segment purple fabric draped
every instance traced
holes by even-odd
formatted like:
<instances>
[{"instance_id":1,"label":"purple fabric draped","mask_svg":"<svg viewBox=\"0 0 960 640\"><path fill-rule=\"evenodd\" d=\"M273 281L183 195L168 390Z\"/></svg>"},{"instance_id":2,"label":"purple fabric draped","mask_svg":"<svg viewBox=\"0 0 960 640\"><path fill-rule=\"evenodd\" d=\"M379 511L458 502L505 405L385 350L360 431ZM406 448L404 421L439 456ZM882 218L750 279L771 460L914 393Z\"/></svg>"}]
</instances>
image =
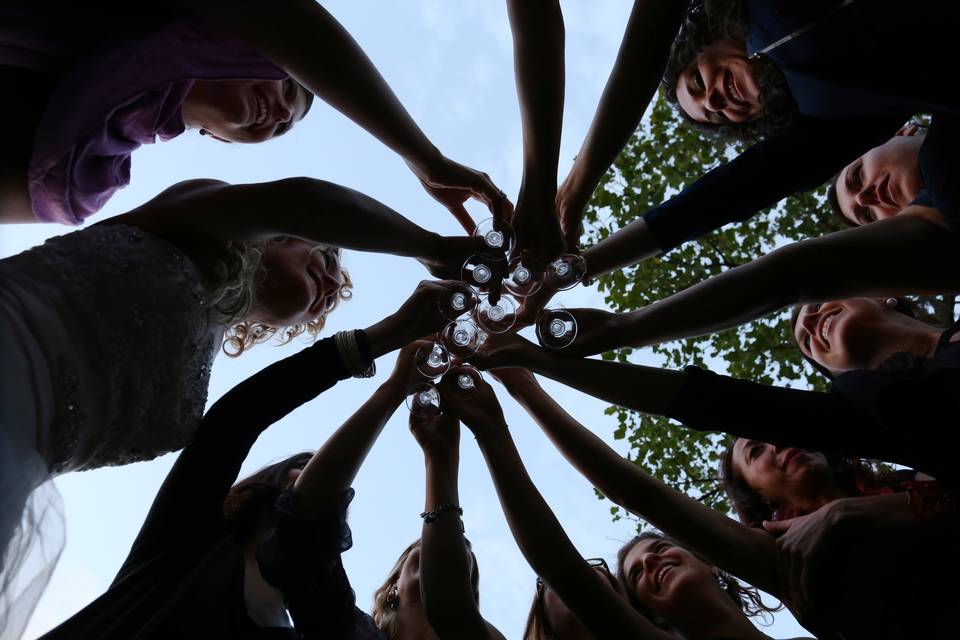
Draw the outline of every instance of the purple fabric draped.
<instances>
[{"instance_id":1,"label":"purple fabric draped","mask_svg":"<svg viewBox=\"0 0 960 640\"><path fill-rule=\"evenodd\" d=\"M168 140L184 132L181 105L195 80L256 79L284 80L288 75L241 41L195 21L178 20L162 26L124 44L94 53L77 62L58 84L47 105L36 134L28 174L29 191L34 215L41 221L76 225L100 209L116 191L130 182L131 153L144 144Z\"/></svg>"}]
</instances>

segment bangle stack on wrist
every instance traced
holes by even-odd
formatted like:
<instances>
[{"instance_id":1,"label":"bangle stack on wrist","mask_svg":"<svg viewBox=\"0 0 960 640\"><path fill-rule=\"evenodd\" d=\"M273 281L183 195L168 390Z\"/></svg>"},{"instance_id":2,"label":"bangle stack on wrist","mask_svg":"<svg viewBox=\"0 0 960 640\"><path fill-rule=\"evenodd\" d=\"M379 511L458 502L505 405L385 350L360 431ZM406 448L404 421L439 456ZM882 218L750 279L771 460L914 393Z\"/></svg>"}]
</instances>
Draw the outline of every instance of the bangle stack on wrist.
<instances>
[{"instance_id":1,"label":"bangle stack on wrist","mask_svg":"<svg viewBox=\"0 0 960 640\"><path fill-rule=\"evenodd\" d=\"M457 505L446 503L438 506L431 511L422 512L420 515L426 525L432 524L437 520L439 516L446 512L455 512L459 517L463 515L463 509ZM462 520L460 522L461 532L465 532Z\"/></svg>"},{"instance_id":2,"label":"bangle stack on wrist","mask_svg":"<svg viewBox=\"0 0 960 640\"><path fill-rule=\"evenodd\" d=\"M342 362L353 377L362 378L374 377L376 371L375 363L367 360L364 356L359 343L356 331L342 331L334 334L334 340Z\"/></svg>"}]
</instances>

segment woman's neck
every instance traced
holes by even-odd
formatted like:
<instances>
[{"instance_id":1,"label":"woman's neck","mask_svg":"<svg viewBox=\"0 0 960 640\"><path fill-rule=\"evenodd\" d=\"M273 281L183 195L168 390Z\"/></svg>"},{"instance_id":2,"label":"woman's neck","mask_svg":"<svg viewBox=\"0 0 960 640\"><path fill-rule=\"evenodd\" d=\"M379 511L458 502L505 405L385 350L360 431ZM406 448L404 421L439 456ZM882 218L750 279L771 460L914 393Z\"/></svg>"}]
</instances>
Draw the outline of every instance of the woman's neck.
<instances>
[{"instance_id":1,"label":"woman's neck","mask_svg":"<svg viewBox=\"0 0 960 640\"><path fill-rule=\"evenodd\" d=\"M713 594L699 603L697 614L685 617L682 627L676 627L679 636L687 640L716 640L722 638L726 640L771 640L769 636L759 631L733 601L727 593L717 588Z\"/></svg>"},{"instance_id":2,"label":"woman's neck","mask_svg":"<svg viewBox=\"0 0 960 640\"><path fill-rule=\"evenodd\" d=\"M907 353L919 357L928 358L934 355L943 332L936 328L911 318L906 318L911 323L891 336L887 343L887 348L879 350L876 361L871 368L879 368L887 359L898 353Z\"/></svg>"},{"instance_id":3,"label":"woman's neck","mask_svg":"<svg viewBox=\"0 0 960 640\"><path fill-rule=\"evenodd\" d=\"M426 617L425 612L421 606L407 606L401 605L397 615L400 631L397 637L390 640L438 640L437 636Z\"/></svg>"}]
</instances>

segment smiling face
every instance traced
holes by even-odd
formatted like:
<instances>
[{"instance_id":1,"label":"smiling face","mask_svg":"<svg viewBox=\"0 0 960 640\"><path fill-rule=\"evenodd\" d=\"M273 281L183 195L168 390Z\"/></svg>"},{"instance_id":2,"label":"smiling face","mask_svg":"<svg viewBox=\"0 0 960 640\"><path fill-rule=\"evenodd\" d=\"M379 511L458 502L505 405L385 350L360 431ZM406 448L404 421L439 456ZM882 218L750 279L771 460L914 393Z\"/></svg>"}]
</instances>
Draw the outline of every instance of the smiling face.
<instances>
[{"instance_id":1,"label":"smiling face","mask_svg":"<svg viewBox=\"0 0 960 640\"><path fill-rule=\"evenodd\" d=\"M886 306L883 301L869 298L855 298L846 300L802 305L793 327L794 337L802 353L835 375L852 370L874 368L889 355L890 340L906 315Z\"/></svg>"},{"instance_id":2,"label":"smiling face","mask_svg":"<svg viewBox=\"0 0 960 640\"><path fill-rule=\"evenodd\" d=\"M836 182L836 196L842 215L855 225L861 225L892 217L901 211L916 198L923 186L918 161L919 152L924 137L907 133L895 136L885 143L870 150L845 167L840 173Z\"/></svg>"},{"instance_id":3,"label":"smiling face","mask_svg":"<svg viewBox=\"0 0 960 640\"><path fill-rule=\"evenodd\" d=\"M683 627L683 621L690 616L697 614L698 609L707 598L714 597L719 586L710 566L685 549L659 537L648 537L640 540L634 544L623 558L622 570L626 585L631 591L637 602L672 627Z\"/></svg>"},{"instance_id":4,"label":"smiling face","mask_svg":"<svg viewBox=\"0 0 960 640\"><path fill-rule=\"evenodd\" d=\"M755 440L740 438L734 444L732 454L732 472L771 504L777 521L810 513L826 503L825 496L830 495L829 489L836 483L827 459L823 454L792 447L780 447Z\"/></svg>"},{"instance_id":5,"label":"smiling face","mask_svg":"<svg viewBox=\"0 0 960 640\"><path fill-rule=\"evenodd\" d=\"M282 81L274 80L196 80L183 103L183 117L187 125L202 129L222 140L241 143L257 143L282 135L304 116L310 105L312 97L307 90L291 78Z\"/></svg>"},{"instance_id":6,"label":"smiling face","mask_svg":"<svg viewBox=\"0 0 960 640\"><path fill-rule=\"evenodd\" d=\"M704 47L698 54L693 63L681 73L677 81L676 92L678 104L687 115L697 122L720 125L729 123L740 124L758 119L761 114L760 87L743 45L731 39L724 39Z\"/></svg>"},{"instance_id":7,"label":"smiling face","mask_svg":"<svg viewBox=\"0 0 960 640\"><path fill-rule=\"evenodd\" d=\"M264 280L258 284L255 308L249 319L276 327L287 327L315 320L333 308L338 300L344 280L338 251L322 248L317 245L292 237L281 237L268 244L263 253L262 264L266 272Z\"/></svg>"}]
</instances>

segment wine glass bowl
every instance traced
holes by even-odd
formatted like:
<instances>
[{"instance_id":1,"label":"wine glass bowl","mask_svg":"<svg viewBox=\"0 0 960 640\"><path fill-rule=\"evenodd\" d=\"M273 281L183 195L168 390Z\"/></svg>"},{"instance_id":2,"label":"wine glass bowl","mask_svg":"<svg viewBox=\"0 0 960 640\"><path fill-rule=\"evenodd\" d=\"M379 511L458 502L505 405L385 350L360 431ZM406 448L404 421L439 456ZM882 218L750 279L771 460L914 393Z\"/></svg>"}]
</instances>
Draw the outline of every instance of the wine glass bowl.
<instances>
[{"instance_id":1,"label":"wine glass bowl","mask_svg":"<svg viewBox=\"0 0 960 640\"><path fill-rule=\"evenodd\" d=\"M574 254L563 254L549 264L544 277L546 283L553 289L560 291L571 289L581 282L586 272L586 263L581 256Z\"/></svg>"},{"instance_id":2,"label":"wine glass bowl","mask_svg":"<svg viewBox=\"0 0 960 640\"><path fill-rule=\"evenodd\" d=\"M495 260L479 255L473 255L465 262L461 271L461 277L463 282L470 286L482 289L486 289L493 283L498 271L496 263L504 261L500 260ZM501 275L503 267L501 265L500 269Z\"/></svg>"},{"instance_id":3,"label":"wine glass bowl","mask_svg":"<svg viewBox=\"0 0 960 640\"><path fill-rule=\"evenodd\" d=\"M441 332L441 341L448 352L456 358L465 359L475 354L479 348L482 341L482 336L479 328L474 322L468 319L461 319L449 323Z\"/></svg>"},{"instance_id":4,"label":"wine glass bowl","mask_svg":"<svg viewBox=\"0 0 960 640\"><path fill-rule=\"evenodd\" d=\"M557 349L566 347L574 341L577 335L578 327L575 317L567 311L562 309L545 309L538 317L536 323L536 334L541 345L548 348Z\"/></svg>"},{"instance_id":5,"label":"wine glass bowl","mask_svg":"<svg viewBox=\"0 0 960 640\"><path fill-rule=\"evenodd\" d=\"M480 372L475 367L463 365L456 370L456 385L458 390L462 393L469 393L475 390L482 379Z\"/></svg>"},{"instance_id":6,"label":"wine glass bowl","mask_svg":"<svg viewBox=\"0 0 960 640\"><path fill-rule=\"evenodd\" d=\"M407 391L406 400L406 404L411 413L419 417L427 417L440 413L440 395L436 388L433 384L426 382L413 384Z\"/></svg>"},{"instance_id":7,"label":"wine glass bowl","mask_svg":"<svg viewBox=\"0 0 960 640\"><path fill-rule=\"evenodd\" d=\"M505 333L513 327L516 321L518 306L511 296L502 295L496 304L491 304L489 299L482 299L476 308L475 313L477 325L484 330L494 334Z\"/></svg>"},{"instance_id":8,"label":"wine glass bowl","mask_svg":"<svg viewBox=\"0 0 960 640\"><path fill-rule=\"evenodd\" d=\"M542 285L545 275L538 261L530 256L524 255L512 259L508 264L508 275L503 281L504 287L512 294L519 297L525 297L536 293Z\"/></svg>"},{"instance_id":9,"label":"wine glass bowl","mask_svg":"<svg viewBox=\"0 0 960 640\"><path fill-rule=\"evenodd\" d=\"M415 361L417 370L424 376L430 379L434 379L438 378L448 371L451 365L451 361L450 354L441 342L433 342L428 345L421 346L415 355Z\"/></svg>"}]
</instances>

